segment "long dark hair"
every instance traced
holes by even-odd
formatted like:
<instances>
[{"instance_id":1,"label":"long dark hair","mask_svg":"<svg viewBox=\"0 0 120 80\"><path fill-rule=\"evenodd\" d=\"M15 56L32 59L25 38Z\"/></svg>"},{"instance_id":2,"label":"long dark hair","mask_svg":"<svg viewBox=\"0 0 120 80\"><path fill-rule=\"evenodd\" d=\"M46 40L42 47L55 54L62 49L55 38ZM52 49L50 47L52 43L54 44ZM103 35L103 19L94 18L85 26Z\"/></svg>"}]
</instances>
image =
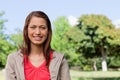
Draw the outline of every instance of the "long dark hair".
<instances>
[{"instance_id":1,"label":"long dark hair","mask_svg":"<svg viewBox=\"0 0 120 80\"><path fill-rule=\"evenodd\" d=\"M46 65L48 68L50 61L50 52L51 48L50 45L52 34L51 23L48 16L43 12L41 11L34 11L30 13L26 18L23 31L23 45L21 47L21 52L25 55L27 55L27 58L29 56L31 48L30 41L30 39L28 37L28 26L30 22L30 21L33 16L42 18L47 22L48 32L47 38L44 43L43 46L43 50L44 56L46 60Z\"/></svg>"}]
</instances>

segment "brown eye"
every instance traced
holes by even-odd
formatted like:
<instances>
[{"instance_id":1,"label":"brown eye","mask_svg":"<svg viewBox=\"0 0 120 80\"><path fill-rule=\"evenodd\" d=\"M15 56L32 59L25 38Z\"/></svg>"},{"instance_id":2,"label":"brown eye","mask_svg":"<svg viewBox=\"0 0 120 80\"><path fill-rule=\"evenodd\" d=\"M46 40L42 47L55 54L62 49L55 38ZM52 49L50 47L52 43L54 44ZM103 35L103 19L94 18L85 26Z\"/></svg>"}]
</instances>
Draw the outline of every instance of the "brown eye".
<instances>
[{"instance_id":1,"label":"brown eye","mask_svg":"<svg viewBox=\"0 0 120 80\"><path fill-rule=\"evenodd\" d=\"M46 27L41 27L41 29L46 29Z\"/></svg>"},{"instance_id":2,"label":"brown eye","mask_svg":"<svg viewBox=\"0 0 120 80\"><path fill-rule=\"evenodd\" d=\"M34 29L37 27L35 26L31 26L28 28Z\"/></svg>"},{"instance_id":3,"label":"brown eye","mask_svg":"<svg viewBox=\"0 0 120 80\"><path fill-rule=\"evenodd\" d=\"M47 29L47 26L42 25L41 27L40 25L40 29L43 30Z\"/></svg>"}]
</instances>

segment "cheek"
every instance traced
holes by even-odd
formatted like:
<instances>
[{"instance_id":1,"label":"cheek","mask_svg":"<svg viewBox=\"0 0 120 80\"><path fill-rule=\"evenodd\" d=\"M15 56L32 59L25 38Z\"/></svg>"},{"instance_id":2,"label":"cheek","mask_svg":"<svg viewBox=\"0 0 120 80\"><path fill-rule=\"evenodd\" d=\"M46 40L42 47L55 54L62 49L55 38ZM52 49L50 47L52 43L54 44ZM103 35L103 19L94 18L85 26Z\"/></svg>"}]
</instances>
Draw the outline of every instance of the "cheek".
<instances>
[{"instance_id":1,"label":"cheek","mask_svg":"<svg viewBox=\"0 0 120 80\"><path fill-rule=\"evenodd\" d=\"M35 32L32 30L28 29L28 35L33 34Z\"/></svg>"},{"instance_id":2,"label":"cheek","mask_svg":"<svg viewBox=\"0 0 120 80\"><path fill-rule=\"evenodd\" d=\"M33 33L34 32L28 29L28 37L30 38Z\"/></svg>"},{"instance_id":3,"label":"cheek","mask_svg":"<svg viewBox=\"0 0 120 80\"><path fill-rule=\"evenodd\" d=\"M48 30L46 30L44 31L43 32L44 35L48 35Z\"/></svg>"},{"instance_id":4,"label":"cheek","mask_svg":"<svg viewBox=\"0 0 120 80\"><path fill-rule=\"evenodd\" d=\"M46 39L48 35L48 31L46 31L45 33Z\"/></svg>"}]
</instances>

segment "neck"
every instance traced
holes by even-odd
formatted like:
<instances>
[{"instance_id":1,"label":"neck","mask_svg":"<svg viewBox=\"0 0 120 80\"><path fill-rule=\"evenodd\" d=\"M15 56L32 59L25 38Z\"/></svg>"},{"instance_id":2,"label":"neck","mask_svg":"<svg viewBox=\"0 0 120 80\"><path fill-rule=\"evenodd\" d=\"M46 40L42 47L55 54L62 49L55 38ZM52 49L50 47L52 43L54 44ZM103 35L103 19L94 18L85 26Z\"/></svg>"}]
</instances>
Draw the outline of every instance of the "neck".
<instances>
[{"instance_id":1,"label":"neck","mask_svg":"<svg viewBox=\"0 0 120 80\"><path fill-rule=\"evenodd\" d=\"M43 45L37 45L31 44L31 49L30 54L35 55L39 55L43 54Z\"/></svg>"}]
</instances>

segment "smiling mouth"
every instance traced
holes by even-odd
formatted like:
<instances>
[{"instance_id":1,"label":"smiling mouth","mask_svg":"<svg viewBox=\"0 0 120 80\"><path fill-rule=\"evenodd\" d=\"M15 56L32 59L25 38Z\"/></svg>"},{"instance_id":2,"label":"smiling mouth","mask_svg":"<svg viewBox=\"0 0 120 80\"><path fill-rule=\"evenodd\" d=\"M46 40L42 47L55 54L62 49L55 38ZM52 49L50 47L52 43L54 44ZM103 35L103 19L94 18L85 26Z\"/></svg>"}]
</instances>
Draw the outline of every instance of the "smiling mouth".
<instances>
[{"instance_id":1,"label":"smiling mouth","mask_svg":"<svg viewBox=\"0 0 120 80\"><path fill-rule=\"evenodd\" d=\"M38 41L42 40L43 36L36 36L33 38L37 41Z\"/></svg>"}]
</instances>

